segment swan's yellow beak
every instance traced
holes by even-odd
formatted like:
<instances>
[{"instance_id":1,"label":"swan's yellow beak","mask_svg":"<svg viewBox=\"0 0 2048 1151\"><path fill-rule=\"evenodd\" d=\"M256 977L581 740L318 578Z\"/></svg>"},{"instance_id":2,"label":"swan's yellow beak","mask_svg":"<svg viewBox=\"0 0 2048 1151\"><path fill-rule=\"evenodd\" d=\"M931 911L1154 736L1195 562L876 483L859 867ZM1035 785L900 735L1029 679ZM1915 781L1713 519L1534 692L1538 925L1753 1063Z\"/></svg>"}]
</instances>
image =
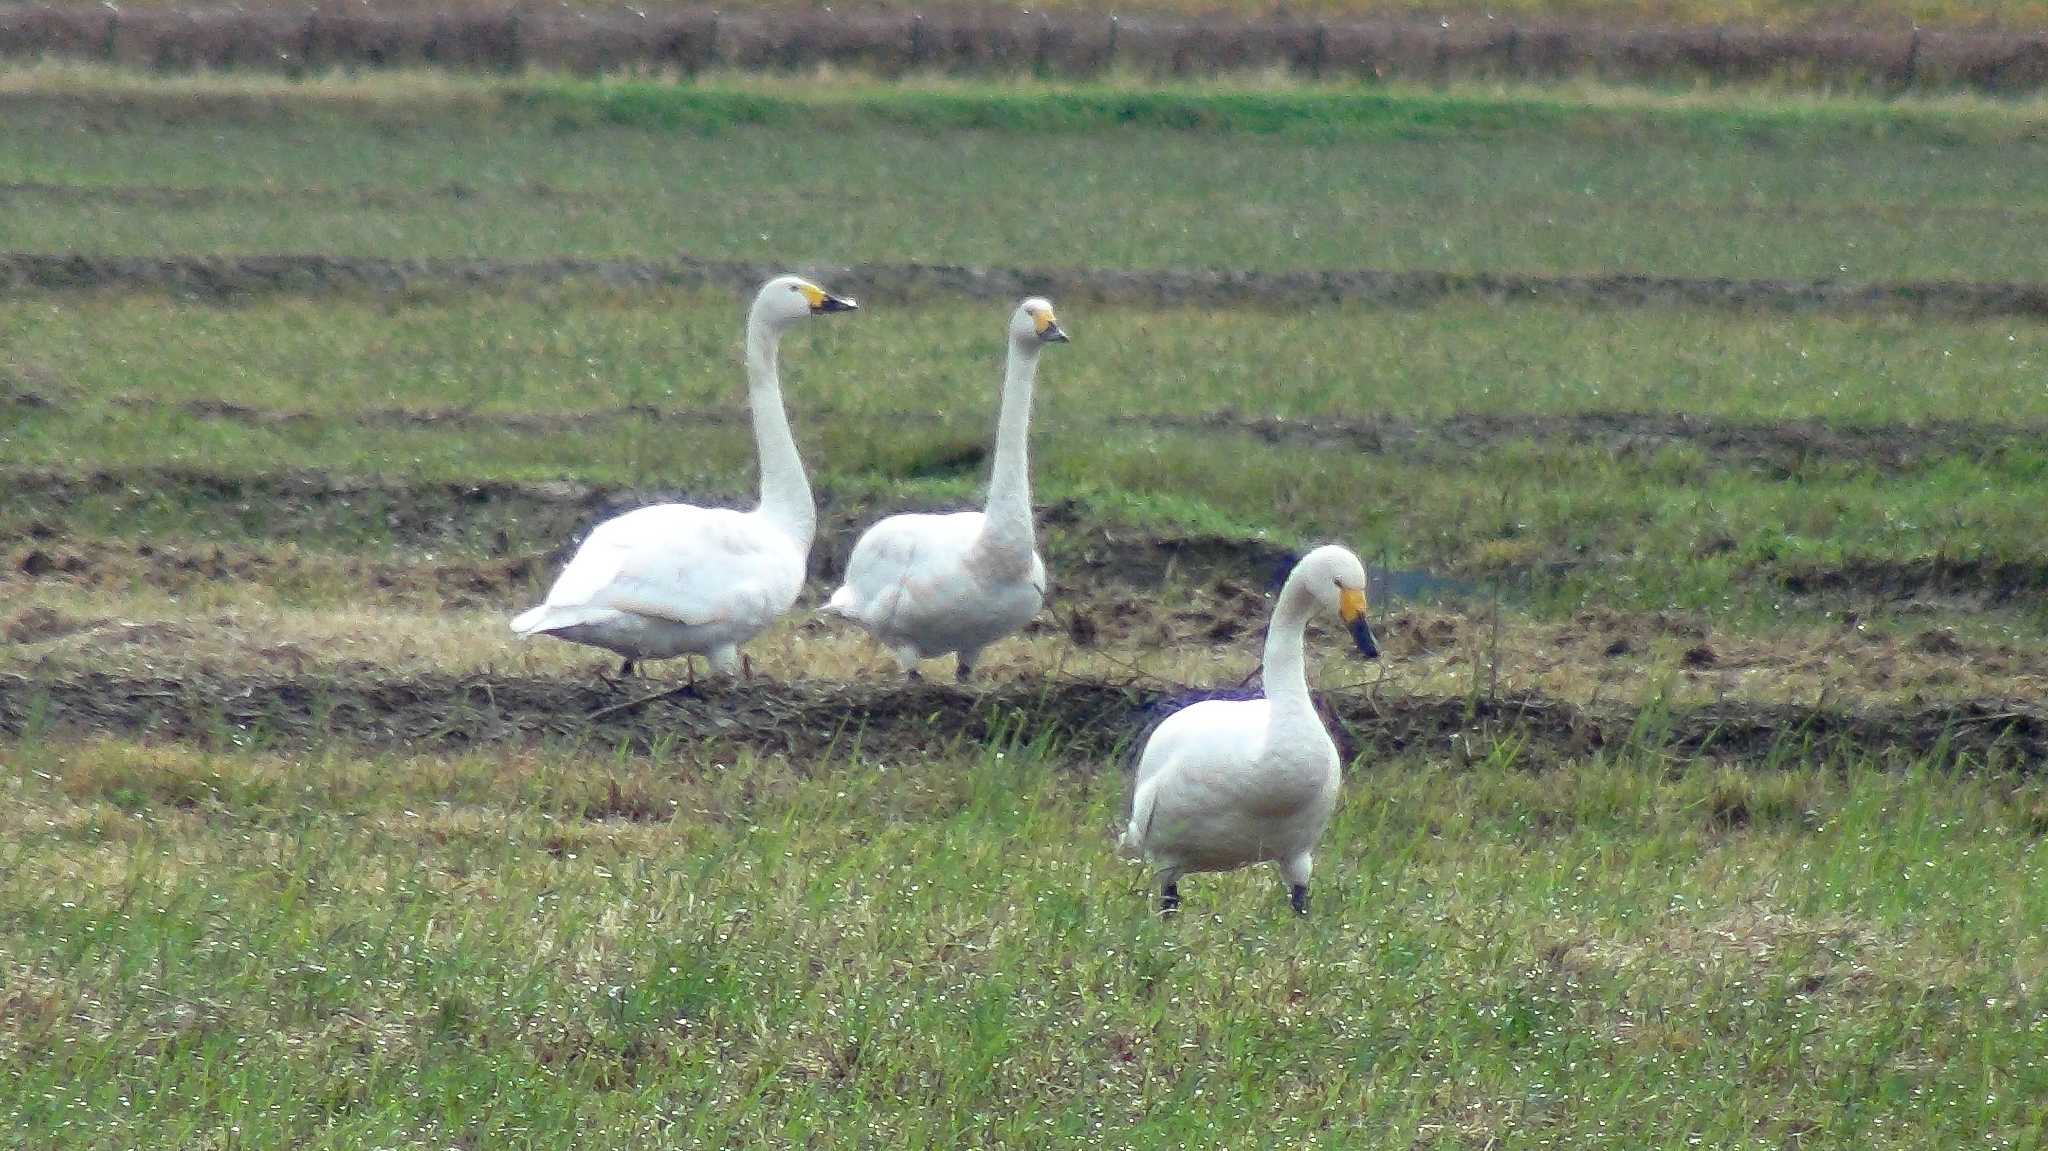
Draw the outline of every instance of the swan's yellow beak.
<instances>
[{"instance_id":1,"label":"swan's yellow beak","mask_svg":"<svg viewBox=\"0 0 2048 1151\"><path fill-rule=\"evenodd\" d=\"M1069 342L1069 338L1059 325L1052 311L1048 309L1035 314L1034 319L1037 335L1042 342Z\"/></svg>"},{"instance_id":2,"label":"swan's yellow beak","mask_svg":"<svg viewBox=\"0 0 2048 1151\"><path fill-rule=\"evenodd\" d=\"M837 297L812 284L805 283L799 288L808 301L812 315L844 311L857 310L858 306L854 299Z\"/></svg>"},{"instance_id":3,"label":"swan's yellow beak","mask_svg":"<svg viewBox=\"0 0 2048 1151\"><path fill-rule=\"evenodd\" d=\"M1364 657L1369 659L1378 658L1379 652L1367 618L1368 603L1365 591L1359 588L1341 587L1339 597L1339 615L1350 631L1359 650Z\"/></svg>"}]
</instances>

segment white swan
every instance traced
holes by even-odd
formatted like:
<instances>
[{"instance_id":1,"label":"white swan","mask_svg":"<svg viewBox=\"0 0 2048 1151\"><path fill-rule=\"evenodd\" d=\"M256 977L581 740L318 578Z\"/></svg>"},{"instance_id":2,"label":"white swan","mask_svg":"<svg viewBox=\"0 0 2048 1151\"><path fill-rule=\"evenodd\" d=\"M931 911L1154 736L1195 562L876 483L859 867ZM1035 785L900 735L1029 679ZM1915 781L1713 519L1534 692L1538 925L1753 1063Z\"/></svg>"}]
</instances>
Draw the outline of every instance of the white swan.
<instances>
[{"instance_id":1,"label":"white swan","mask_svg":"<svg viewBox=\"0 0 2048 1151\"><path fill-rule=\"evenodd\" d=\"M1312 851L1334 809L1340 781L1338 751L1311 703L1304 670L1303 631L1313 610L1330 610L1348 626L1360 651L1369 659L1379 655L1367 618L1366 573L1358 557L1334 544L1315 549L1296 564L1279 595L1266 638L1262 671L1265 699L1199 701L1171 715L1150 735L1139 761L1130 822L1119 844L1127 853L1149 857L1161 882L1161 910L1178 909L1177 878L1188 872L1229 870L1261 862L1274 862L1289 886L1293 910L1306 915Z\"/></svg>"},{"instance_id":2,"label":"white swan","mask_svg":"<svg viewBox=\"0 0 2048 1151\"><path fill-rule=\"evenodd\" d=\"M848 561L844 583L821 610L853 620L891 650L906 673L915 677L918 660L957 652L957 676L967 679L982 648L1024 627L1041 609L1046 583L1044 564L1036 552L1028 472L1027 446L1032 390L1040 352L1047 343L1067 341L1048 300L1034 298L1023 301L1012 317L993 468L985 512L888 516L864 532Z\"/></svg>"},{"instance_id":3,"label":"white swan","mask_svg":"<svg viewBox=\"0 0 2048 1151\"><path fill-rule=\"evenodd\" d=\"M750 308L746 331L749 402L759 458L761 499L753 512L670 503L639 508L597 525L559 576L542 604L516 617L510 627L520 635L544 634L609 650L623 657L621 674L632 674L636 660L705 654L716 671L731 673L742 667L737 648L791 608L803 584L816 521L815 505L782 403L777 364L778 343L788 326L808 316L855 309L855 301L838 298L800 277L784 275L764 284Z\"/></svg>"}]
</instances>

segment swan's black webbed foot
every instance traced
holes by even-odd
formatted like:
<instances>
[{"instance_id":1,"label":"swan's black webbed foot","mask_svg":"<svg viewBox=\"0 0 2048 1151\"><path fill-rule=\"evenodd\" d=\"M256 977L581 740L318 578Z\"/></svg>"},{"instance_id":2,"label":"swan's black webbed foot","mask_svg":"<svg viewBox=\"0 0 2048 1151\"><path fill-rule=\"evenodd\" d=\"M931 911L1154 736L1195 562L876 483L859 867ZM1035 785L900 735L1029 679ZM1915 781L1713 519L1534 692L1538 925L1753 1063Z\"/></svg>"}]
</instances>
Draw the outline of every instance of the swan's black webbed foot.
<instances>
[{"instance_id":1,"label":"swan's black webbed foot","mask_svg":"<svg viewBox=\"0 0 2048 1151\"><path fill-rule=\"evenodd\" d=\"M1290 893L1290 903L1296 915L1305 916L1309 913L1308 888L1306 884L1296 884L1291 886Z\"/></svg>"}]
</instances>

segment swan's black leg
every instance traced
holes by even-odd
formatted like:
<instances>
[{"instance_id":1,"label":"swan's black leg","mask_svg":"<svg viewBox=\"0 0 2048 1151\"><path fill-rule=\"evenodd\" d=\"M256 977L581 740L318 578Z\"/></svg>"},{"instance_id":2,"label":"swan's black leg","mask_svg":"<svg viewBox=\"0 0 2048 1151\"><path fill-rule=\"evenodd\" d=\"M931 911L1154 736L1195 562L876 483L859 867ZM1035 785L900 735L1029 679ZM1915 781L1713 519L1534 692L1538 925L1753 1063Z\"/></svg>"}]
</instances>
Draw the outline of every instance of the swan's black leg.
<instances>
[{"instance_id":1,"label":"swan's black leg","mask_svg":"<svg viewBox=\"0 0 2048 1151\"><path fill-rule=\"evenodd\" d=\"M1309 910L1308 897L1308 888L1306 884L1293 884L1290 890L1290 902L1295 914L1302 916L1307 916Z\"/></svg>"},{"instance_id":2,"label":"swan's black leg","mask_svg":"<svg viewBox=\"0 0 2048 1151\"><path fill-rule=\"evenodd\" d=\"M972 677L973 667L971 662L963 656L958 662L956 668L956 680L961 683L966 683Z\"/></svg>"},{"instance_id":3,"label":"swan's black leg","mask_svg":"<svg viewBox=\"0 0 2048 1151\"><path fill-rule=\"evenodd\" d=\"M1169 880L1162 885L1161 893L1160 910L1162 914L1176 914L1180 906L1180 898L1177 888L1177 881Z\"/></svg>"},{"instance_id":4,"label":"swan's black leg","mask_svg":"<svg viewBox=\"0 0 2048 1151\"><path fill-rule=\"evenodd\" d=\"M632 677L636 675L636 665L634 660L630 658L623 659L618 673L623 677Z\"/></svg>"}]
</instances>

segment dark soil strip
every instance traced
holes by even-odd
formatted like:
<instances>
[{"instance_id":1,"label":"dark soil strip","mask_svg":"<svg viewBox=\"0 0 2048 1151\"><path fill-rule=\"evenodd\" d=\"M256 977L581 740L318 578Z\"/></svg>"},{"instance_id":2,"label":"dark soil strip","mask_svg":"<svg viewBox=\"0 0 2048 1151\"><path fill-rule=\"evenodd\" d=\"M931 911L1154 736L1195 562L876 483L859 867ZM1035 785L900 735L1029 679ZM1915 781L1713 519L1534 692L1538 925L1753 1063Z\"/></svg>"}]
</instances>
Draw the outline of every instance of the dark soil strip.
<instances>
[{"instance_id":1,"label":"dark soil strip","mask_svg":"<svg viewBox=\"0 0 2048 1151\"><path fill-rule=\"evenodd\" d=\"M706 687L702 698L677 697L597 715L647 689L532 678L437 677L387 679L367 671L331 678L228 675L157 678L88 673L41 679L0 675L0 733L100 733L201 742L273 742L297 748L335 739L368 747L433 752L551 738L640 749L696 743L749 746L806 761L857 746L871 756L914 756L955 743L1051 734L1074 759L1106 764L1123 760L1136 734L1174 708L1211 693L1076 680L1004 685L979 693L931 684L752 683ZM1481 758L1514 747L1517 762L1539 766L1606 748L1716 757L1751 764L1846 756L1990 762L2034 771L2048 762L2048 717L2026 704L1991 700L1912 710L1849 711L1729 704L1678 714L1652 724L1633 712L1593 710L1535 696L1489 702L1440 697L1371 698L1349 691L1327 696L1325 709L1352 750L1437 752L1459 758Z\"/></svg>"},{"instance_id":2,"label":"dark soil strip","mask_svg":"<svg viewBox=\"0 0 2048 1151\"><path fill-rule=\"evenodd\" d=\"M1934 556L1895 561L1853 559L1837 566L1797 565L1779 568L1774 574L1785 589L1796 595L1832 598L1844 604L1957 600L1961 606L1988 607L2041 603L2048 594L2048 559L2037 557L1992 558Z\"/></svg>"},{"instance_id":3,"label":"dark soil strip","mask_svg":"<svg viewBox=\"0 0 2048 1151\"><path fill-rule=\"evenodd\" d=\"M96 567L131 567L134 556L114 556L65 523L70 509L88 501L140 507L156 501L256 515L264 538L280 541L345 535L370 521L379 535L400 546L478 550L494 558L406 571L395 565L365 564L373 587L435 590L455 602L496 600L556 571L586 531L608 517L653 502L735 499L734 493L609 487L568 482L400 482L350 479L313 471L234 476L176 467L83 473L0 470L0 508L28 522L27 537L0 558L20 575L90 580ZM1284 547L1256 539L1159 535L1103 522L1078 503L1060 500L1040 507L1041 547L1062 585L1102 584L1149 589L1175 577L1262 585L1284 574L1293 554ZM1792 594L1859 610L1898 602L1931 601L1970 607L2025 605L2048 601L2048 558L2021 556L2000 560L1923 557L1857 561L1833 567L1763 567L1752 575ZM819 534L812 553L812 579L836 579L860 532L886 510L821 489ZM164 583L206 576L274 581L294 577L268 560L222 550L166 549L143 566L163 569ZM1530 571L1495 573L1506 584L1567 574L1571 562ZM892 501L886 511L945 510Z\"/></svg>"},{"instance_id":4,"label":"dark soil strip","mask_svg":"<svg viewBox=\"0 0 2048 1151\"><path fill-rule=\"evenodd\" d=\"M139 506L156 500L259 513L264 529L276 540L326 537L339 524L374 522L379 532L400 545L440 548L476 541L501 558L504 566L473 576L464 566L449 569L457 586L475 577L474 594L494 595L500 587L523 587L536 569L552 574L585 532L606 518L648 503L730 498L730 494L658 489L625 489L565 482L393 483L339 478L312 471L232 477L191 469L165 468L79 474L48 472L0 472L5 501L33 520L24 548L11 557L18 572L84 574L91 560L70 545L64 510L91 499ZM1165 537L1103 524L1074 502L1062 501L1040 507L1041 547L1066 579L1155 587L1173 573L1195 578L1224 577L1259 582L1286 569L1292 553L1265 541L1198 536ZM812 578L836 579L859 534L881 513L874 506L820 492L820 533L812 551ZM218 554L180 559L232 577L233 562ZM941 510L892 502L888 511ZM532 542L546 542L552 551L530 552ZM493 538L474 541L481 525Z\"/></svg>"},{"instance_id":5,"label":"dark soil strip","mask_svg":"<svg viewBox=\"0 0 2048 1151\"><path fill-rule=\"evenodd\" d=\"M639 206L643 195L627 190L558 187L540 179L497 182L482 186L459 182L412 186L288 185L195 185L74 183L30 181L0 181L0 203L27 199L62 204L113 204L188 209L227 204L330 204L373 208L422 207L528 199L566 207ZM1808 220L1845 220L1936 227L1947 221L1988 221L2024 228L2048 228L2048 210L1987 204L1926 205L1863 201L1758 204L1736 200L1638 200L1642 205L1693 218ZM1516 205L1527 219L1541 219L1584 206L1568 198L1529 198ZM1422 217L1441 210L1435 204L1423 204L1400 209L1401 214Z\"/></svg>"},{"instance_id":6,"label":"dark soil strip","mask_svg":"<svg viewBox=\"0 0 2048 1151\"><path fill-rule=\"evenodd\" d=\"M1667 447L1689 444L1724 465L1761 467L1787 476L1810 464L1843 463L1901 470L1928 460L1986 457L2014 447L2048 443L2048 428L1963 421L1936 421L1920 424L1830 424L1814 419L1764 423L1685 413L1610 411L1556 414L1512 413L1460 413L1443 419L1299 420L1220 411L1184 416L1158 414L1111 417L1112 426L1165 432L1251 436L1269 443L1298 443L1326 449L1425 456L1438 451L1470 452L1519 442L1555 440L1621 457L1650 454ZM745 426L749 416L742 408L664 408L644 404L566 411L481 411L453 408L377 408L328 413L296 409L261 408L210 399L172 404L143 397L123 397L115 402L139 410L170 408L197 418L260 426L284 426L345 420L353 425L388 427L486 428L533 432L598 427L625 421L656 420L702 425ZM864 413L858 418L891 426L937 426L942 420L929 411ZM0 404L49 409L55 401L37 391L0 389ZM962 468L981 467L984 458L973 453L955 463ZM851 418L824 407L814 414L824 420Z\"/></svg>"},{"instance_id":7,"label":"dark soil strip","mask_svg":"<svg viewBox=\"0 0 2048 1151\"><path fill-rule=\"evenodd\" d=\"M959 297L1006 301L1034 293L1095 302L1167 306L1303 306L1331 302L1414 308L1449 298L1562 303L1584 306L1679 306L1772 311L1907 312L1965 316L2048 317L2048 282L1881 282L1666 277L1620 274L1582 276L1363 270L1280 272L1189 270L1027 269L929 264L797 265L845 291L892 300ZM743 294L789 266L750 261L561 259L533 262L445 259L411 260L305 255L114 257L18 252L0 254L0 291L161 291L220 301L269 294L315 294L340 291L395 293L589 282L617 290L712 288Z\"/></svg>"},{"instance_id":8,"label":"dark soil strip","mask_svg":"<svg viewBox=\"0 0 2048 1151\"><path fill-rule=\"evenodd\" d=\"M1219 431L1252 435L1271 443L1303 443L1322 448L1347 448L1372 453L1443 448L1466 452L1517 442L1555 440L1604 451L1615 457L1650 454L1670 446L1691 445L1723 464L1761 467L1787 475L1815 463L1863 464L1886 469L1906 468L1927 460L1982 457L2015 447L2041 444L2048 429L1967 421L1936 421L1923 424L1832 424L1812 419L1763 423L1684 413L1611 411L1558 414L1518 413L1460 413L1441 420L1298 420L1244 415L1226 411L1190 417L1146 416L1132 422L1163 430Z\"/></svg>"},{"instance_id":9,"label":"dark soil strip","mask_svg":"<svg viewBox=\"0 0 2048 1151\"><path fill-rule=\"evenodd\" d=\"M1775 79L1824 87L1875 86L1895 90L1965 87L2005 94L2033 90L2048 82L2048 36L2007 32L1870 31L1853 24L1789 31L1736 27L1614 27L1564 20L1384 18L1340 21L1197 19L996 9L929 13L794 8L778 11L687 8L645 13L594 9L385 7L119 8L81 5L13 7L0 12L0 56L75 58L161 70L232 68L297 73L340 67L437 67L510 72L535 65L591 73L653 68L688 74L711 68L775 71L837 68L891 75L922 70L1086 78L1120 70L1182 79L1228 71L1283 69L1316 78L1400 78L1437 83L1455 77L1538 80L1574 76L1687 85Z\"/></svg>"}]
</instances>

